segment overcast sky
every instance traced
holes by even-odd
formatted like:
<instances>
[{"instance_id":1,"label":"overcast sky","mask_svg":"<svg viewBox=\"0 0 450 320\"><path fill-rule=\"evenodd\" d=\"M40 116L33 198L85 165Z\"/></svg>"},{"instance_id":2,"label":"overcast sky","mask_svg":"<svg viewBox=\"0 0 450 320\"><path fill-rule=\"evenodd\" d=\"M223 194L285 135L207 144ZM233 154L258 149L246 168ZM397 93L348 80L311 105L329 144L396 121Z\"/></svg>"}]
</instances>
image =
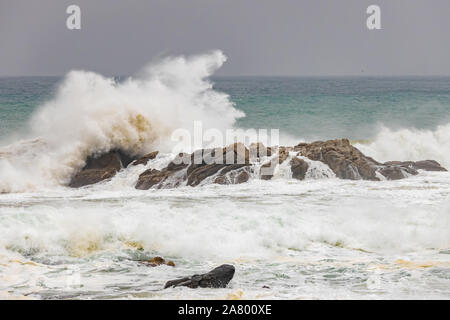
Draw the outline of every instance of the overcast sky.
<instances>
[{"instance_id":1,"label":"overcast sky","mask_svg":"<svg viewBox=\"0 0 450 320\"><path fill-rule=\"evenodd\" d=\"M72 69L88 69L107 75L126 75L133 74L153 59L166 55L202 53L212 49L221 49L230 58L218 75L288 75L292 76L315 75L450 75L450 0L218 0L38 0L0 0L0 75L61 75ZM72 4L81 6L82 30L67 30L66 25L66 7ZM366 26L366 8L372 4L380 5L382 30L369 31Z\"/></svg>"}]
</instances>

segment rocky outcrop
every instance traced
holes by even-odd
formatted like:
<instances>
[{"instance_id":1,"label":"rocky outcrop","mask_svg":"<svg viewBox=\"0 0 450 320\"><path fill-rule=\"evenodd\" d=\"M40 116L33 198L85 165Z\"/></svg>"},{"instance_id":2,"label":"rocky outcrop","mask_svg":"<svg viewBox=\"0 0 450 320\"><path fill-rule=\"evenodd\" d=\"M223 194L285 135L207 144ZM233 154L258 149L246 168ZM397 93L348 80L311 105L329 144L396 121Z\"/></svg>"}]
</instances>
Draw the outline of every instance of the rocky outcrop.
<instances>
[{"instance_id":1,"label":"rocky outcrop","mask_svg":"<svg viewBox=\"0 0 450 320\"><path fill-rule=\"evenodd\" d=\"M436 162L432 160L413 162L405 162L393 161L384 163L380 163L370 157L364 155L358 149L351 145L348 139L335 139L337 140L319 141L311 143L302 143L296 146L293 150L298 151L298 155L304 156L316 161L320 161L328 165L338 178L356 180L360 179L369 180L381 180L380 175L389 180L395 180L418 174L418 169L433 171L447 171Z\"/></svg>"},{"instance_id":2,"label":"rocky outcrop","mask_svg":"<svg viewBox=\"0 0 450 320\"><path fill-rule=\"evenodd\" d=\"M165 284L164 288L183 286L191 288L225 288L234 275L236 269L231 265L225 264L216 268L205 274L197 275L169 281Z\"/></svg>"},{"instance_id":3,"label":"rocky outcrop","mask_svg":"<svg viewBox=\"0 0 450 320\"><path fill-rule=\"evenodd\" d=\"M137 189L145 190L155 186L159 188L167 186L173 187L178 185L185 181L187 186L197 186L206 179L213 176L217 176L213 182L220 184L231 184L247 182L250 163L250 156L249 151L242 143L236 143L225 148L207 149L198 150L190 155L181 154L165 168L162 170L150 169L141 174L136 185ZM169 179L176 176L177 179ZM170 181L169 185L164 183Z\"/></svg>"},{"instance_id":4,"label":"rocky outcrop","mask_svg":"<svg viewBox=\"0 0 450 320\"><path fill-rule=\"evenodd\" d=\"M338 178L355 180L359 179L372 180L379 180L376 174L377 168L381 164L371 158L364 155L356 148L351 145L348 139L335 139L337 140L319 141L311 143L302 143L294 147L294 150L300 155L315 161L320 161L328 165Z\"/></svg>"},{"instance_id":5,"label":"rocky outcrop","mask_svg":"<svg viewBox=\"0 0 450 320\"><path fill-rule=\"evenodd\" d=\"M86 163L83 169L72 178L69 184L70 187L76 188L97 183L111 178L123 167L129 166L127 165L134 160L134 159L119 151L111 151L98 157L92 156L87 158Z\"/></svg>"},{"instance_id":6,"label":"rocky outcrop","mask_svg":"<svg viewBox=\"0 0 450 320\"><path fill-rule=\"evenodd\" d=\"M264 180L271 180L278 166L289 160L289 165L294 179L304 180L311 164L306 158L326 164L338 178L354 180L396 180L419 174L417 170L436 171L448 171L437 162L433 160L414 161L392 161L381 163L367 156L350 144L349 139L337 139L325 141L317 141L310 143L301 143L293 147L282 146L266 147L261 143L251 144L248 149L241 143L235 143L224 148L198 150L190 154L181 153L163 169L148 169L140 174L135 189L146 190L152 188L168 188L182 185L195 186L205 183L212 183L224 185L246 183L255 173L256 164L262 164L259 173L260 178ZM100 156L87 158L85 167L72 178L69 187L79 187L95 183L111 178L122 168L130 165L144 165L157 157L158 151L149 153L137 159L129 157L119 151L112 151Z\"/></svg>"}]
</instances>

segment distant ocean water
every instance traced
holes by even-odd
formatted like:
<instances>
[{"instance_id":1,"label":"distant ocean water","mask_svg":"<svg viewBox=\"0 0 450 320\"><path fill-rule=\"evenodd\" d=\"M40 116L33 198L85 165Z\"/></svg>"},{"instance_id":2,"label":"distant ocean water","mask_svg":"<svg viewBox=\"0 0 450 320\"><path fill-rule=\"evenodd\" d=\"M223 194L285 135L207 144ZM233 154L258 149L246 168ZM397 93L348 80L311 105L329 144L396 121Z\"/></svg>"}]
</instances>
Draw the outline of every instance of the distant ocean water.
<instances>
[{"instance_id":1,"label":"distant ocean water","mask_svg":"<svg viewBox=\"0 0 450 320\"><path fill-rule=\"evenodd\" d=\"M426 172L398 181L341 180L328 175L310 175L303 181L292 180L289 167L280 166L270 182L252 176L246 184L224 186L213 184L191 187L143 191L134 189L138 175L147 169L163 168L172 158L168 137L175 128L188 127L197 119L212 128L279 128L283 144L347 137L362 151L380 161L434 159L450 168L450 78L411 77L399 78L322 78L212 77L212 84L207 79L225 60L219 52L190 59L168 59L156 66L144 78L111 80L90 72L71 72L65 78L36 77L0 79L0 298L211 299L217 298L290 299L321 299L450 298L450 174L446 172ZM128 151L161 151L157 158L144 165L123 169L112 180L78 189L65 187L72 174L84 165L85 156L118 148ZM222 263L230 263L236 266L235 277L226 289L201 289L177 288L161 290L166 280L206 271ZM165 266L150 268L138 261L160 255L175 262L176 268ZM317 170L328 170L317 164Z\"/></svg>"},{"instance_id":2,"label":"distant ocean water","mask_svg":"<svg viewBox=\"0 0 450 320\"><path fill-rule=\"evenodd\" d=\"M213 77L214 88L230 95L231 101L235 103L236 108L245 112L246 116L237 120L235 127L242 128L277 128L294 137L301 137L308 140L315 139L329 139L344 137L355 140L373 139L382 125L392 129L409 128L434 130L438 125L444 125L450 122L450 77L302 77ZM62 78L58 77L15 77L13 78L0 78L0 135L4 137L19 130L27 130L26 121L40 104L51 98ZM118 81L127 77L116 77Z\"/></svg>"}]
</instances>

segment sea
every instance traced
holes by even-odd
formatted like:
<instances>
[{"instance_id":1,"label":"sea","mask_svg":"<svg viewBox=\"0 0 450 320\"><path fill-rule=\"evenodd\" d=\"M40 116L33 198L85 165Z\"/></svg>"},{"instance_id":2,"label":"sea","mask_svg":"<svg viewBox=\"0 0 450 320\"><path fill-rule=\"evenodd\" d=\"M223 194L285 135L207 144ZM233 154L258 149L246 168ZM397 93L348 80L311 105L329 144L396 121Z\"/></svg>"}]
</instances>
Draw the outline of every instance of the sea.
<instances>
[{"instance_id":1,"label":"sea","mask_svg":"<svg viewBox=\"0 0 450 320\"><path fill-rule=\"evenodd\" d=\"M134 188L140 173L150 168L163 168L176 156L175 148L195 149L190 140L181 145L173 140L173 132L180 129L195 136L194 123L201 123L203 130L278 130L280 134L267 144L289 145L320 140L346 138L363 153L379 161L433 159L450 170L450 77L227 77L214 75L227 59L219 50L192 57L168 57L147 66L134 76L107 77L87 70L74 70L61 77L0 77L0 299L407 299L450 299L450 172L425 172L400 180L369 181L337 179L323 163L301 181L293 179L289 167L280 166L269 182L252 175L247 183L235 185L202 184L196 187L182 185L176 188L140 190ZM84 166L87 157L118 149L135 156L158 150L158 156L146 164L124 168L111 180L76 189L67 186L74 174ZM226 288L163 288L166 281L208 271L224 263L235 265L236 273ZM151 267L143 262L156 256L173 261L175 266Z\"/></svg>"}]
</instances>

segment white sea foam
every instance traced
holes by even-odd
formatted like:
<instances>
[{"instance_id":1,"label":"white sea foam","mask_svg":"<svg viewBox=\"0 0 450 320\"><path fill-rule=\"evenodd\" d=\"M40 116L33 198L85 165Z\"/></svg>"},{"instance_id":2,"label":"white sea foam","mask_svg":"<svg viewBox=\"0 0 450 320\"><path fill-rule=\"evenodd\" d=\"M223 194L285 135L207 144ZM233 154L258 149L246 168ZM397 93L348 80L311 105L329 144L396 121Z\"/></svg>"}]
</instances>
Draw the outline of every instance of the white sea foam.
<instances>
[{"instance_id":1,"label":"white sea foam","mask_svg":"<svg viewBox=\"0 0 450 320\"><path fill-rule=\"evenodd\" d=\"M435 130L422 130L411 128L406 128L398 130L393 130L383 126L372 141L368 143L356 143L355 147L359 148L362 152L380 161L387 161L394 160L405 161L410 160L414 161L431 159L439 162L445 167L450 168L450 123L438 126Z\"/></svg>"}]
</instances>

